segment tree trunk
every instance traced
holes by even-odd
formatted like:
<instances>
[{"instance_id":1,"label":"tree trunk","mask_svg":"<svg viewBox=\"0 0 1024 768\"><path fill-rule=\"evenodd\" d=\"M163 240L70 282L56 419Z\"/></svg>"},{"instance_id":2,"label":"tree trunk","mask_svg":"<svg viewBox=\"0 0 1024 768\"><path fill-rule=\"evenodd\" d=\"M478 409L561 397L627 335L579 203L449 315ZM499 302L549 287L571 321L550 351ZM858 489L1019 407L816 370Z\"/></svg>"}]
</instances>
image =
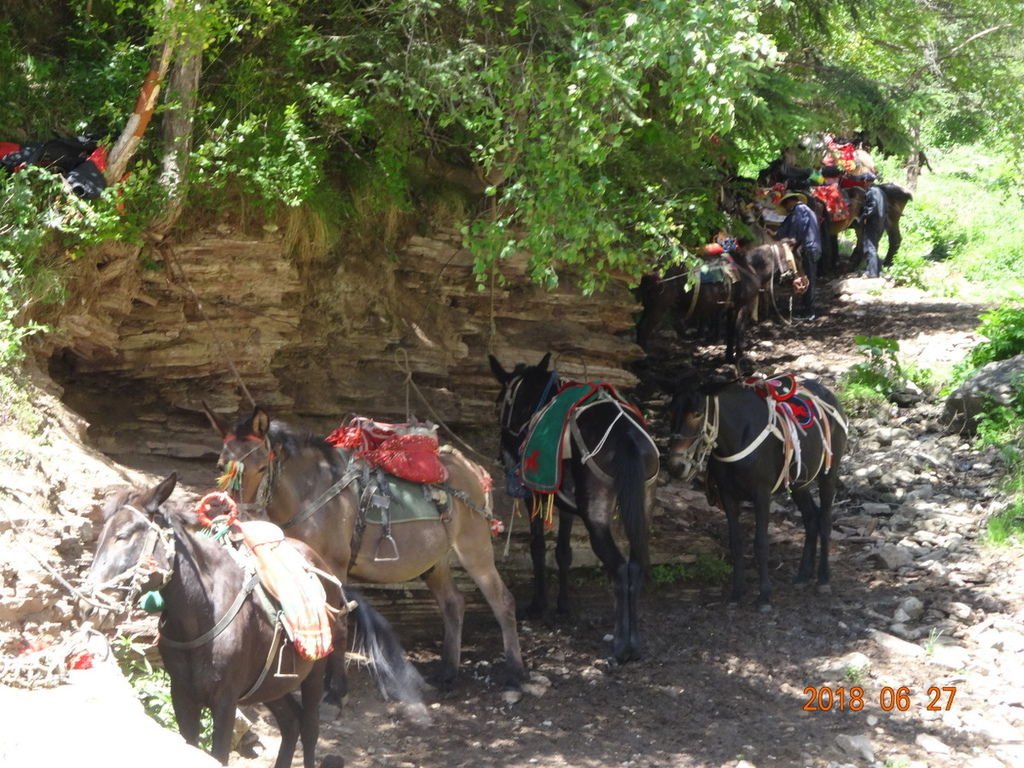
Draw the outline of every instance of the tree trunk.
<instances>
[{"instance_id":1,"label":"tree trunk","mask_svg":"<svg viewBox=\"0 0 1024 768\"><path fill-rule=\"evenodd\" d=\"M160 184L167 191L168 205L163 215L151 224L150 231L158 235L163 235L173 227L181 214L187 193L188 174L194 135L194 122L202 65L202 49L189 49L176 59L170 73L167 89L167 100L172 106L163 114L162 123L163 156Z\"/></svg>"},{"instance_id":2,"label":"tree trunk","mask_svg":"<svg viewBox=\"0 0 1024 768\"><path fill-rule=\"evenodd\" d=\"M132 115L111 151L107 168L104 174L107 184L114 184L122 178L130 161L136 152L153 114L159 95L162 83L167 73L174 49L168 42L162 46L160 53L152 62L142 86Z\"/></svg>"}]
</instances>

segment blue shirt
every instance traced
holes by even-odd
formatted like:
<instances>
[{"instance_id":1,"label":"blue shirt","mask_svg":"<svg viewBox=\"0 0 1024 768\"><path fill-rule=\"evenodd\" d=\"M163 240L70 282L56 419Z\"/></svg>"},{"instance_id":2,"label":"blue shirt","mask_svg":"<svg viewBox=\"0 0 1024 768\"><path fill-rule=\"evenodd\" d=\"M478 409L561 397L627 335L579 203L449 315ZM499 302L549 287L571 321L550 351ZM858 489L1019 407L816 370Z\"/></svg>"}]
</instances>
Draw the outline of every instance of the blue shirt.
<instances>
[{"instance_id":1,"label":"blue shirt","mask_svg":"<svg viewBox=\"0 0 1024 768\"><path fill-rule=\"evenodd\" d=\"M793 238L801 248L804 254L812 257L816 260L821 257L822 249L820 228L815 213L805 204L799 202L787 216L776 232L776 239Z\"/></svg>"}]
</instances>

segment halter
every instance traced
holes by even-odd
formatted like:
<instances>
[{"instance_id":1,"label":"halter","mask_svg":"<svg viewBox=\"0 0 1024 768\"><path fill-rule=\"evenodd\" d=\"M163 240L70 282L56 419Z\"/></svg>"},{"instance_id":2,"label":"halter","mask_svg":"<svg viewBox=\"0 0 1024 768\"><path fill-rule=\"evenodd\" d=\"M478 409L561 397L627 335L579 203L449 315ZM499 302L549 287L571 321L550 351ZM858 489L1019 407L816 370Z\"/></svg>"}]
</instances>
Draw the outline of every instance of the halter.
<instances>
[{"instance_id":1,"label":"halter","mask_svg":"<svg viewBox=\"0 0 1024 768\"><path fill-rule=\"evenodd\" d=\"M170 580L173 573L172 566L175 554L173 534L169 529L165 529L153 522L149 515L130 504L122 504L121 508L127 509L141 516L148 526L146 537L135 564L117 576L94 588L94 592L98 594L110 589L126 589L124 601L111 605L110 609L119 612L130 612L142 591L142 584L156 572L160 577L160 584L154 591L160 591ZM155 565L155 555L158 542L162 543L167 556L168 568L161 568ZM127 588L121 585L128 581Z\"/></svg>"},{"instance_id":2,"label":"halter","mask_svg":"<svg viewBox=\"0 0 1024 768\"><path fill-rule=\"evenodd\" d=\"M268 474L273 472L273 454L266 438L261 438L255 435L248 435L243 439L259 443L237 459L229 460L226 464L224 473L218 479L217 483L220 490L229 493L235 501L239 510L248 511L255 509L265 508L266 493L261 500L261 493ZM261 480L257 493L257 500L253 503L244 503L240 500L245 469L245 460L261 447L268 451L268 459L266 467L267 472ZM225 435L223 445L241 439L232 433Z\"/></svg>"},{"instance_id":3,"label":"halter","mask_svg":"<svg viewBox=\"0 0 1024 768\"><path fill-rule=\"evenodd\" d=\"M672 433L669 439L673 441L687 439L694 440L686 448L681 451L684 468L682 477L684 481L691 480L703 465L713 450L717 442L719 427L719 411L717 407L717 397L715 403L714 418L711 417L711 401L709 397L705 402L705 406L700 428L695 434Z\"/></svg>"},{"instance_id":4,"label":"halter","mask_svg":"<svg viewBox=\"0 0 1024 768\"><path fill-rule=\"evenodd\" d=\"M518 429L513 430L511 422L515 409L515 405L519 394L519 390L524 380L524 375L520 374L513 383L506 388L501 401L498 407L502 429L508 431L513 438L521 437L529 425L532 418L550 398L551 391L557 385L559 378L557 371L551 371L547 382L537 402L534 406L529 415Z\"/></svg>"}]
</instances>

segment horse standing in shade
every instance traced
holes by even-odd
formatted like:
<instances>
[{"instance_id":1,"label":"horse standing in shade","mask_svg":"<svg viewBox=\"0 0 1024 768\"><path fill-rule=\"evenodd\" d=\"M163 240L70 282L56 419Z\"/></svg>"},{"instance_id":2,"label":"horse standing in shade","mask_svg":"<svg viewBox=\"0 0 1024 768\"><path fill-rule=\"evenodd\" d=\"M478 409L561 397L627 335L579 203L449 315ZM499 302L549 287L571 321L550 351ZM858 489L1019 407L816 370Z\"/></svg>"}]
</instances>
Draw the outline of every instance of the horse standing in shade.
<instances>
[{"instance_id":1,"label":"horse standing in shade","mask_svg":"<svg viewBox=\"0 0 1024 768\"><path fill-rule=\"evenodd\" d=\"M832 506L837 487L839 467L847 445L847 421L833 393L818 382L789 376L748 384L734 383L701 389L695 380L685 383L670 403L671 441L666 465L673 476L692 478L707 459L709 498L718 497L727 517L733 572L732 601L739 601L744 593L742 532L738 521L741 501L753 502L755 518L755 554L760 576L759 606L769 609L772 585L768 573L768 516L771 496L782 487L788 487L801 513L806 535L796 582L806 582L814 576L816 554L820 543L817 577L819 591L828 591L830 578L829 551ZM812 485L816 480L819 493L818 504L813 500Z\"/></svg>"},{"instance_id":2,"label":"horse standing in shade","mask_svg":"<svg viewBox=\"0 0 1024 768\"><path fill-rule=\"evenodd\" d=\"M762 187L782 183L789 189L801 192L808 196L809 204L817 215L822 226L822 269L827 274L837 274L840 270L838 255L838 235L850 227L854 227L857 237L854 253L858 255L861 251L861 233L858 223L860 211L864 200L864 189L854 186L845 188L848 200L848 215L834 220L828 211L824 202L813 194L809 180L812 173L811 169L794 167L781 160L777 160L759 173L758 182ZM887 253L882 262L889 267L902 242L900 220L907 204L912 198L912 194L897 184L889 182L876 185L882 192L885 198L885 213L884 230L888 239Z\"/></svg>"},{"instance_id":3,"label":"horse standing in shade","mask_svg":"<svg viewBox=\"0 0 1024 768\"><path fill-rule=\"evenodd\" d=\"M443 501L444 510L431 519L417 519L388 526L368 521L362 491L363 463L317 437L297 431L278 421L271 421L264 409L256 408L250 417L241 418L231 430L207 407L206 414L223 439L220 468L232 461L243 468L239 493L241 503L252 506L259 500L268 518L320 553L338 578L385 584L423 578L442 612L444 631L441 670L435 682L446 685L455 679L460 662L465 599L455 584L448 557L452 550L485 597L501 628L509 682L517 687L527 677L517 633L514 598L496 569L492 541L489 478L484 470L450 447L442 448L439 457L449 476L446 484L421 487Z\"/></svg>"},{"instance_id":4,"label":"horse standing in shade","mask_svg":"<svg viewBox=\"0 0 1024 768\"><path fill-rule=\"evenodd\" d=\"M792 279L795 291L807 290L807 281L800 258L794 254L792 240L786 239L738 250L730 261L712 262L712 270L721 262L721 279L702 283L702 276L708 268L708 264L692 269L677 267L669 270L663 277L644 275L637 291L643 310L637 325L637 343L647 351L652 333L670 316L677 335L681 338L690 319L704 320L724 317L726 321L726 362L732 362L741 356L746 345L746 330L749 322L758 318L761 298L770 292L772 299L775 283Z\"/></svg>"},{"instance_id":5,"label":"horse standing in shade","mask_svg":"<svg viewBox=\"0 0 1024 768\"><path fill-rule=\"evenodd\" d=\"M562 484L554 498L560 514L555 557L559 568L558 611L568 612L568 574L572 559L570 538L574 517L581 517L589 533L591 545L613 583L615 595L615 629L612 654L620 663L641 657L641 645L637 604L649 565L649 529L653 490L659 467L658 450L635 414L615 398L601 397L572 411L566 427L570 449L566 453L558 452ZM512 485L517 485L523 458L521 452L532 418L557 395L560 381L557 372L548 370L549 353L536 366L519 365L507 372L495 357L489 356L491 368L502 388L497 400L501 433L501 458ZM539 514L530 518L531 550L534 578L533 598L525 613L537 617L546 611L544 518ZM617 508L629 542L629 559L625 559L614 541L611 526Z\"/></svg>"},{"instance_id":6,"label":"horse standing in shade","mask_svg":"<svg viewBox=\"0 0 1024 768\"><path fill-rule=\"evenodd\" d=\"M213 719L212 755L226 765L230 752L237 704L265 703L277 720L282 740L274 768L290 767L297 742L301 736L304 767L314 768L319 729L319 711L327 663L343 668L347 636L345 616L332 623L333 655L311 661L283 639L278 614L252 573L218 539L195 532L199 515L195 510L166 502L178 480L173 473L154 488L121 492L106 504L104 523L86 583L96 589L137 576L149 583L139 589L158 589L163 601L158 647L171 682L171 698L180 733L188 744L199 745L201 709L211 708ZM401 683L392 673L405 667L400 646L384 619L349 590L358 607L353 613L363 646L383 687ZM345 602L339 584L331 579L320 580L332 610L337 613ZM315 552L300 542L286 538L281 544L295 549L313 569L324 566Z\"/></svg>"}]
</instances>

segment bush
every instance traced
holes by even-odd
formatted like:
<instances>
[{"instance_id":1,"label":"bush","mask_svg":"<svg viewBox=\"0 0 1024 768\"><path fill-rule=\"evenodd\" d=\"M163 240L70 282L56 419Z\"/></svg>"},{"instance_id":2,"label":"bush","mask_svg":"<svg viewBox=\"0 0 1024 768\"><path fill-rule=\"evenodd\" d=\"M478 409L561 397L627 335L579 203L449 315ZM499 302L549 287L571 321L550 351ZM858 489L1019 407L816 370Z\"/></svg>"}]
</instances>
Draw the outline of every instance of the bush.
<instances>
[{"instance_id":1,"label":"bush","mask_svg":"<svg viewBox=\"0 0 1024 768\"><path fill-rule=\"evenodd\" d=\"M981 315L982 322L977 331L987 339L972 350L969 356L969 361L975 368L979 368L990 362L1008 359L1024 352L1024 306L1017 304L1007 304Z\"/></svg>"}]
</instances>

